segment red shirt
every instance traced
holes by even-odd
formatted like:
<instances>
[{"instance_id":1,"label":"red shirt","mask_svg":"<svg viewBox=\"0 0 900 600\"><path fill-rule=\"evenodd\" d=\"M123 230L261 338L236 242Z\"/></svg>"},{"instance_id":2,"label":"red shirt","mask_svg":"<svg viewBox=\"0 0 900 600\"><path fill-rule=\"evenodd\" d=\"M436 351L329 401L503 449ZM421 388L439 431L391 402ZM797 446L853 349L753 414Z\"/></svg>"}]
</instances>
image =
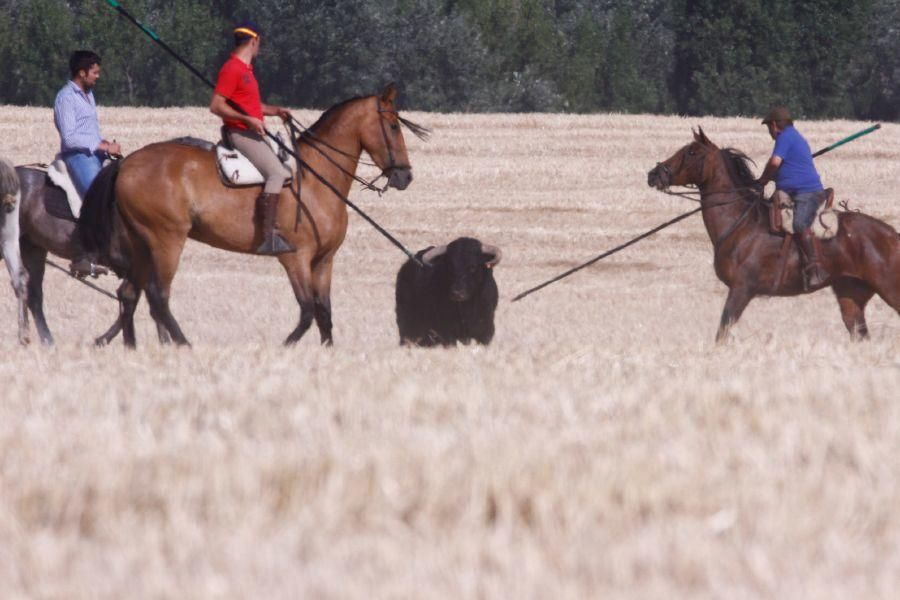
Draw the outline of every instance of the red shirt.
<instances>
[{"instance_id":1,"label":"red shirt","mask_svg":"<svg viewBox=\"0 0 900 600\"><path fill-rule=\"evenodd\" d=\"M253 73L252 65L246 64L233 54L227 62L223 65L218 75L215 92L238 105L250 116L263 121L264 117L258 83ZM243 129L249 129L243 122L224 119L225 125L230 128Z\"/></svg>"}]
</instances>

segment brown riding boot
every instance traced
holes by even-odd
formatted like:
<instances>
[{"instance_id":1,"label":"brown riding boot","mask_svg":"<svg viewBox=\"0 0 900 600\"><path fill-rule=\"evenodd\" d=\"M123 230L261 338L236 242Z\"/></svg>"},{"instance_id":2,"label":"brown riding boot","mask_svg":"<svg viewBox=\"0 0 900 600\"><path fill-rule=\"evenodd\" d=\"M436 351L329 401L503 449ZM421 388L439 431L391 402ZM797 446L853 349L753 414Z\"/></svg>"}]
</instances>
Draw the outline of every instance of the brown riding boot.
<instances>
[{"instance_id":1,"label":"brown riding boot","mask_svg":"<svg viewBox=\"0 0 900 600\"><path fill-rule=\"evenodd\" d=\"M824 268L820 262L817 253L817 244L811 229L807 229L797 232L797 236L803 268L804 282L804 289L808 290L822 285L827 281L829 274Z\"/></svg>"},{"instance_id":2,"label":"brown riding boot","mask_svg":"<svg viewBox=\"0 0 900 600\"><path fill-rule=\"evenodd\" d=\"M257 200L257 208L262 215L262 219L264 239L261 245L257 248L256 253L262 255L276 255L296 251L296 247L282 237L277 227L276 218L279 194L272 194L262 193Z\"/></svg>"}]
</instances>

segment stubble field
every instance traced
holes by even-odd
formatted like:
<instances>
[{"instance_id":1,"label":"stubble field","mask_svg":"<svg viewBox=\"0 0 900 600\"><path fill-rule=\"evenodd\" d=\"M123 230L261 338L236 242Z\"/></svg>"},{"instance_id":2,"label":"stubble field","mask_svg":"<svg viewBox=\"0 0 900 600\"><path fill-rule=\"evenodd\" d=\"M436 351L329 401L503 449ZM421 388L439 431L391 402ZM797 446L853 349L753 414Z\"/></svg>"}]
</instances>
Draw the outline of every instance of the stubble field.
<instances>
[{"instance_id":1,"label":"stubble field","mask_svg":"<svg viewBox=\"0 0 900 600\"><path fill-rule=\"evenodd\" d=\"M868 308L871 342L850 342L830 291L795 299L756 299L750 305L726 347L712 343L726 289L713 275L711 244L697 216L516 304L508 301L518 292L693 207L646 187L646 171L690 140L690 127L701 123L713 142L742 149L762 165L772 145L758 119L683 119L675 117L409 114L435 131L428 144L406 135L416 179L408 190L383 196L354 191L352 197L406 244L416 249L467 234L502 247L505 256L495 272L501 293L495 342L488 348L399 349L393 311L393 280L404 257L355 215L335 266L333 292L336 346L323 350L314 330L294 349L280 346L299 316L287 279L275 260L224 253L189 241L173 290L172 310L195 347L187 351L159 347L145 303L138 310L138 351L90 345L116 316L116 303L49 269L45 286L46 309L57 347L17 346L13 296L0 270L0 589L4 598L430 598L895 597L900 578L900 317L876 297ZM858 208L900 227L900 126L888 126L817 161L825 183ZM129 150L183 134L215 139L218 125L205 109L100 108L103 130ZM17 164L51 159L58 143L50 109L0 107L0 154ZM823 147L865 126L852 122L800 122L813 148ZM295 112L307 124L318 112Z\"/></svg>"}]
</instances>

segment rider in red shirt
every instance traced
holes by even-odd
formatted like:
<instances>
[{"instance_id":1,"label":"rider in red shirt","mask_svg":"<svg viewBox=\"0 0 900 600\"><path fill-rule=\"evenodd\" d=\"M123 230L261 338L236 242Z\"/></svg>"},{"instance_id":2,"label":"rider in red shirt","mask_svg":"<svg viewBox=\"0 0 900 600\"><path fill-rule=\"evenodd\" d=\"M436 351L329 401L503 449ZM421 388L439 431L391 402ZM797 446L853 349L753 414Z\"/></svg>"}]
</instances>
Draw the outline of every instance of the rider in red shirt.
<instances>
[{"instance_id":1,"label":"rider in red shirt","mask_svg":"<svg viewBox=\"0 0 900 600\"><path fill-rule=\"evenodd\" d=\"M224 120L225 134L233 147L245 155L264 176L265 186L257 202L263 217L264 239L262 245L256 250L258 254L272 255L296 251L295 247L281 236L277 228L276 219L278 202L281 191L291 175L290 170L283 165L266 141L264 116L277 116L286 121L292 117L286 108L262 103L258 83L253 73L252 62L259 53L261 31L253 21L244 21L234 29L235 51L221 68L209 109Z\"/></svg>"}]
</instances>

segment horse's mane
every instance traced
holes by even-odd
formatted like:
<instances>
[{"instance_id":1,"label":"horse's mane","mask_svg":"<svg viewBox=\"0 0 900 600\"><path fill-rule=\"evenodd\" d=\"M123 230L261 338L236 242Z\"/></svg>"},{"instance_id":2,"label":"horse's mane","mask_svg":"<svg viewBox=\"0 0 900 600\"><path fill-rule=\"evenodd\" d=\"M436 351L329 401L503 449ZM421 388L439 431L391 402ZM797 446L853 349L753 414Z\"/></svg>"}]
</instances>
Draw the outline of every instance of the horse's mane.
<instances>
[{"instance_id":1,"label":"horse's mane","mask_svg":"<svg viewBox=\"0 0 900 600\"><path fill-rule=\"evenodd\" d=\"M368 96L357 96L332 105L307 129L314 133L328 121L330 117L340 111L343 107L352 102L366 98ZM420 139L427 140L431 132L429 129L404 118L397 114L398 120Z\"/></svg>"},{"instance_id":2,"label":"horse's mane","mask_svg":"<svg viewBox=\"0 0 900 600\"><path fill-rule=\"evenodd\" d=\"M184 145L195 147L208 151L212 151L215 145L209 141L189 136L182 137L174 138L168 142Z\"/></svg>"},{"instance_id":3,"label":"horse's mane","mask_svg":"<svg viewBox=\"0 0 900 600\"><path fill-rule=\"evenodd\" d=\"M743 152L734 148L727 148L720 150L729 174L733 182L739 187L748 187L755 182L756 178L750 165L751 163L755 166L755 162Z\"/></svg>"},{"instance_id":4,"label":"horse's mane","mask_svg":"<svg viewBox=\"0 0 900 600\"><path fill-rule=\"evenodd\" d=\"M356 96L337 103L328 108L308 129L314 132L323 126L332 116L338 112L348 104L364 98L363 96Z\"/></svg>"},{"instance_id":5,"label":"horse's mane","mask_svg":"<svg viewBox=\"0 0 900 600\"><path fill-rule=\"evenodd\" d=\"M756 177L750 165L756 163L748 156L743 152L734 148L726 148L721 150L721 155L727 171L733 183L735 188L740 190L742 194L753 199L757 199L760 195L756 188Z\"/></svg>"}]
</instances>

